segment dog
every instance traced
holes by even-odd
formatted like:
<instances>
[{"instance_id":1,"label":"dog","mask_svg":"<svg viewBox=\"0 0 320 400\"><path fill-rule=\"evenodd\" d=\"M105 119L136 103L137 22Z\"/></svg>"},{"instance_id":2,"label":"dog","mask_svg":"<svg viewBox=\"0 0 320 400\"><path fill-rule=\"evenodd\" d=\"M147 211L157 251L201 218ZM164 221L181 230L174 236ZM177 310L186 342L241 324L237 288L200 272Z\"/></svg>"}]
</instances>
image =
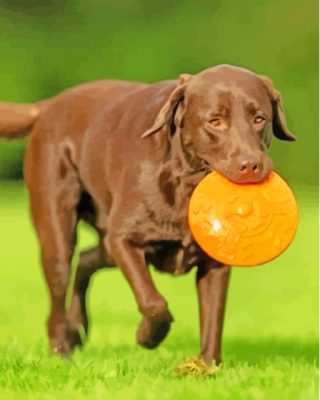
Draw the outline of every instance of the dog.
<instances>
[{"instance_id":1,"label":"dog","mask_svg":"<svg viewBox=\"0 0 320 400\"><path fill-rule=\"evenodd\" d=\"M65 91L53 98L33 104L0 103L0 136L9 139L19 138L31 133L25 158L24 173L30 197L32 219L40 242L42 262L51 300L51 309L47 324L50 346L54 353L66 355L83 342L82 332L88 333L88 321L85 298L91 275L100 268L118 266L132 289L142 318L136 336L138 344L153 349L167 336L173 319L166 301L157 290L147 267L152 263L156 269L176 275L184 274L196 266L196 283L199 301L201 337L201 358L208 364L221 362L221 343L224 313L230 268L207 256L192 238L187 222L188 201L195 187L213 169L235 183L260 182L267 177L272 168L272 162L267 152L273 135L282 140L292 141L296 138L288 131L280 96L269 79L243 68L227 65L218 65L194 75L181 74L178 80L157 82L153 84L112 80L99 81L80 85ZM76 228L79 220L84 220L98 232L99 242L97 246L82 253L73 286L71 305L67 308L65 302L70 276L70 265L76 241Z\"/></svg>"}]
</instances>

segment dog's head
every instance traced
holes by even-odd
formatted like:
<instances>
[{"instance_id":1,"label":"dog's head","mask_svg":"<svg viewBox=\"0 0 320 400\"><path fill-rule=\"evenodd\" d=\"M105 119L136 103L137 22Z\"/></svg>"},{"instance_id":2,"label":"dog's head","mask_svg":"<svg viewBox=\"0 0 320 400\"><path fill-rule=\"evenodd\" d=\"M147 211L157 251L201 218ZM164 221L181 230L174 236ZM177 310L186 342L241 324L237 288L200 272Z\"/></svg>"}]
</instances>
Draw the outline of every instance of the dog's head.
<instances>
[{"instance_id":1,"label":"dog's head","mask_svg":"<svg viewBox=\"0 0 320 400\"><path fill-rule=\"evenodd\" d=\"M275 90L271 81L248 70L226 65L222 65L205 70L194 76L186 74L181 75L179 84L171 94L161 109L152 127L144 133L144 137L166 129L169 142L173 135L179 135L179 139L184 156L192 167L197 170L203 168L217 171L232 181L239 183L258 182L264 179L272 169L272 162L267 153L273 135L282 140L294 141L295 137L288 131L279 93Z\"/></svg>"}]
</instances>

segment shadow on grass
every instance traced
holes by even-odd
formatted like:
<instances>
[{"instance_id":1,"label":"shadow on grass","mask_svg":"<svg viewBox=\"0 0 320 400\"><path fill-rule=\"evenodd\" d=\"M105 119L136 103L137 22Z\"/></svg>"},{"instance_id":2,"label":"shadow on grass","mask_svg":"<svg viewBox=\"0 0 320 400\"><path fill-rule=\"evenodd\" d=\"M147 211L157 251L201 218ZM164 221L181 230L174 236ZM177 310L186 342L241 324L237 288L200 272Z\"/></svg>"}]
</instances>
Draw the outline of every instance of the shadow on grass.
<instances>
[{"instance_id":1,"label":"shadow on grass","mask_svg":"<svg viewBox=\"0 0 320 400\"><path fill-rule=\"evenodd\" d=\"M274 359L280 357L290 360L300 361L311 364L318 364L319 347L316 339L303 340L291 338L285 339L283 338L271 337L258 339L254 341L244 338L225 338L223 342L223 359L229 364L235 362L245 362L251 364L257 364L268 359ZM166 347L171 350L178 349L187 356L195 351L199 352L199 343L195 337L186 336L179 340L179 346L175 341L167 344Z\"/></svg>"},{"instance_id":2,"label":"shadow on grass","mask_svg":"<svg viewBox=\"0 0 320 400\"><path fill-rule=\"evenodd\" d=\"M288 359L298 360L312 364L318 363L318 356L319 352L318 347L318 342L314 340L305 341L297 339L265 338L255 341L247 340L243 338L235 338L233 339L225 340L224 345L224 359L228 359L236 361L245 361L249 363L258 363L262 360L281 357Z\"/></svg>"}]
</instances>

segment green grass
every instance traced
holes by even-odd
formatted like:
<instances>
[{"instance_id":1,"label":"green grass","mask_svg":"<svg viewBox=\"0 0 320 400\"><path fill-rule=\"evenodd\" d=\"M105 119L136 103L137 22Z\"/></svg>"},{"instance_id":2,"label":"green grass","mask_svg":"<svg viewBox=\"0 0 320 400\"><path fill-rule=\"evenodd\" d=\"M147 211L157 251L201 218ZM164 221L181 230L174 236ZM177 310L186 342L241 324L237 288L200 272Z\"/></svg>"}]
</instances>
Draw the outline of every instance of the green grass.
<instances>
[{"instance_id":1,"label":"green grass","mask_svg":"<svg viewBox=\"0 0 320 400\"><path fill-rule=\"evenodd\" d=\"M280 257L268 265L257 268L234 269L228 299L223 348L224 366L215 378L178 378L171 371L184 357L198 354L198 316L193 270L188 276L176 278L154 272L156 284L168 300L176 321L169 336L158 349L151 352L135 345L135 330L140 319L132 293L118 270L101 271L94 279L89 298L92 326L89 341L82 351L77 351L70 360L62 360L49 354L45 330L45 321L48 311L48 298L39 261L37 241L30 222L25 188L21 185L0 183L0 399L7 399L171 399L282 399L316 399L318 391L317 371L318 341L318 317L317 292L318 280L317 194L308 188L295 189L300 208L300 223L297 235L291 247ZM95 241L88 228L82 226L80 230L80 245L84 248Z\"/></svg>"}]
</instances>

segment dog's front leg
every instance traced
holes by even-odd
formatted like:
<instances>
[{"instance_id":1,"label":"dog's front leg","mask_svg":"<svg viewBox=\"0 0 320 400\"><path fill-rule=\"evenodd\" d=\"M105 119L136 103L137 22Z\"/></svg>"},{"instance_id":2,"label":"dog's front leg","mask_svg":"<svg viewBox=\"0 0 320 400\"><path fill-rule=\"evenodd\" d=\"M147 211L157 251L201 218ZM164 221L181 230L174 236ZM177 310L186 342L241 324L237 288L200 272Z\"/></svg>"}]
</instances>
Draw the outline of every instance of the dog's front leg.
<instances>
[{"instance_id":1,"label":"dog's front leg","mask_svg":"<svg viewBox=\"0 0 320 400\"><path fill-rule=\"evenodd\" d=\"M145 261L145 254L143 249L134 245L127 238L109 235L105 241L106 248L108 252L122 271L132 289L140 311L144 316L137 333L137 342L142 345L148 348L154 348L163 340L169 331L171 323L173 319L168 309L166 301L158 292L153 282Z\"/></svg>"},{"instance_id":2,"label":"dog's front leg","mask_svg":"<svg viewBox=\"0 0 320 400\"><path fill-rule=\"evenodd\" d=\"M201 344L201 357L210 365L214 360L218 365L221 361L221 346L223 323L226 298L227 291L230 272L230 267L222 265L215 261L209 259L199 264L196 279L199 302L200 320Z\"/></svg>"}]
</instances>

